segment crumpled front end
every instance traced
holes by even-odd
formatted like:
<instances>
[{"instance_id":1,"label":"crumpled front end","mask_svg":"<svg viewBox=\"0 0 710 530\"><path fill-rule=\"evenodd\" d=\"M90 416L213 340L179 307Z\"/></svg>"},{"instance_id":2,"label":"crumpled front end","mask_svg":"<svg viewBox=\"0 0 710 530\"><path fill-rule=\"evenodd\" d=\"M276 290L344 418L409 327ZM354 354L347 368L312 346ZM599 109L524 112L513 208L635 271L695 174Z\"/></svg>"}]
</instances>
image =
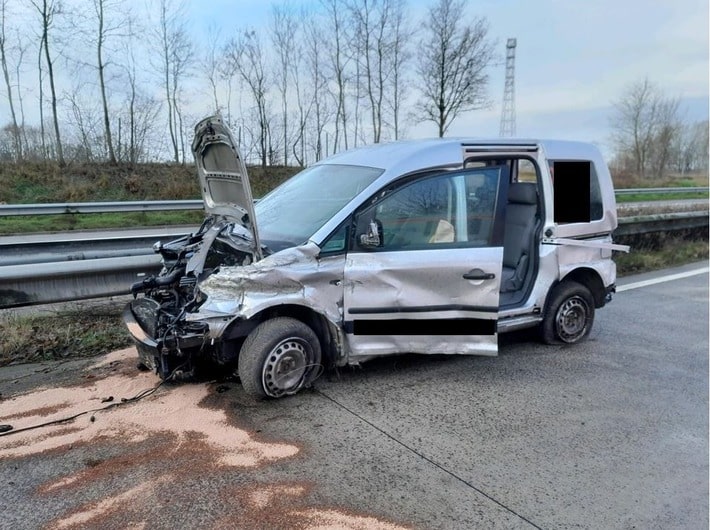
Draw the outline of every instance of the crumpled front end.
<instances>
[{"instance_id":1,"label":"crumpled front end","mask_svg":"<svg viewBox=\"0 0 710 530\"><path fill-rule=\"evenodd\" d=\"M190 377L201 357L214 357L216 347L207 322L192 318L205 300L197 285L221 267L248 265L263 258L256 227L252 196L247 171L231 132L219 116L211 116L197 123L192 148L207 216L199 231L163 245L158 241L154 250L162 255L163 268L159 275L150 277L133 285L131 290L135 298L124 310L124 320L136 344L142 365L154 370L164 379Z\"/></svg>"},{"instance_id":2,"label":"crumpled front end","mask_svg":"<svg viewBox=\"0 0 710 530\"><path fill-rule=\"evenodd\" d=\"M193 376L197 359L203 355L209 356L209 351L205 349L208 327L206 323L188 323L181 320L172 313L161 308L161 304L153 298L144 297L134 300L124 308L123 318L135 342L141 365L159 374L162 379L181 379Z\"/></svg>"},{"instance_id":3,"label":"crumpled front end","mask_svg":"<svg viewBox=\"0 0 710 530\"><path fill-rule=\"evenodd\" d=\"M123 319L136 345L141 363L145 368L155 371L163 380L191 378L195 373L195 368L201 361L214 359L217 352L217 344L210 336L209 323L192 318L206 300L198 288L198 283L208 277L224 265L243 266L251 263L253 259L248 241L240 227L226 219L209 217L198 232L163 245L157 242L155 250L162 255L164 267L159 275L149 277L133 285L131 289L135 299L124 308Z\"/></svg>"}]
</instances>

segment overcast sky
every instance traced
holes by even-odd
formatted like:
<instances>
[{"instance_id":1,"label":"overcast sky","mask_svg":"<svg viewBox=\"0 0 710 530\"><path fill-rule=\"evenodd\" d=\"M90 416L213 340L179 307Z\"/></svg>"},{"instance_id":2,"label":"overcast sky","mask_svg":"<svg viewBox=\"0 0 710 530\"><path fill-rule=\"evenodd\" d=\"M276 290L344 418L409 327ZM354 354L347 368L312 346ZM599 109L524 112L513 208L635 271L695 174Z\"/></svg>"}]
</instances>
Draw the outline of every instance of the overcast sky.
<instances>
[{"instance_id":1,"label":"overcast sky","mask_svg":"<svg viewBox=\"0 0 710 530\"><path fill-rule=\"evenodd\" d=\"M606 150L610 133L609 121L612 104L630 84L647 77L668 95L681 98L681 111L687 121L708 120L708 17L708 0L470 0L468 4L469 15L486 17L490 24L490 36L497 41L500 62L490 70L489 96L492 104L490 109L471 112L457 119L449 130L449 135L498 136L504 83L504 57L506 40L511 36L517 39L515 82L515 99L518 136L575 139L596 142ZM187 0L191 32L196 40L204 39L208 26L218 27L223 37L247 26L266 31L272 2L264 0ZM420 20L432 0L409 0L411 20ZM410 125L407 131L409 137L435 136L436 130L432 124ZM6 102L0 99L0 121L7 124L9 117ZM126 5L136 8L145 5L143 0L126 0ZM317 0L299 0L293 3L300 6Z\"/></svg>"},{"instance_id":2,"label":"overcast sky","mask_svg":"<svg viewBox=\"0 0 710 530\"><path fill-rule=\"evenodd\" d=\"M486 0L473 0L468 3L469 14L488 18L491 36L498 41L501 64L491 69L489 93L493 105L490 110L472 112L457 120L450 129L449 135L498 135L505 71L503 61L507 37L517 38L515 85L517 134L521 136L553 137L593 141L603 145L608 141L611 104L632 83L647 77L670 96L682 98L681 110L690 122L708 119L708 0ZM191 9L196 23L205 27L210 20L219 22L227 30L230 23L260 27L268 17L269 3L257 0L237 2L226 0L212 0L208 3L196 1ZM433 136L437 132L432 124L409 127L409 136ZM418 19L430 2L410 0L413 18Z\"/></svg>"}]
</instances>

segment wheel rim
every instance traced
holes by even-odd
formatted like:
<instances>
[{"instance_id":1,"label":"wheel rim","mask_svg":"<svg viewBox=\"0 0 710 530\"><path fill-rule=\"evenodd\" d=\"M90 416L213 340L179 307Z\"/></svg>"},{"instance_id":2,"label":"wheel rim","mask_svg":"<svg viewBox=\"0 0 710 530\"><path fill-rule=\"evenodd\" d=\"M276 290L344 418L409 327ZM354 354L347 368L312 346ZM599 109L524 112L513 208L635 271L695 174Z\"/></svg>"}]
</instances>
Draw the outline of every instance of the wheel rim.
<instances>
[{"instance_id":1,"label":"wheel rim","mask_svg":"<svg viewBox=\"0 0 710 530\"><path fill-rule=\"evenodd\" d=\"M566 300L559 308L556 315L556 323L558 334L561 340L568 343L575 342L585 335L588 327L589 319L589 307L586 301L579 296L575 296Z\"/></svg>"},{"instance_id":2,"label":"wheel rim","mask_svg":"<svg viewBox=\"0 0 710 530\"><path fill-rule=\"evenodd\" d=\"M276 397L297 392L305 382L312 356L311 348L306 341L296 337L290 337L280 342L271 350L264 363L262 374L262 382L266 394L271 397Z\"/></svg>"}]
</instances>

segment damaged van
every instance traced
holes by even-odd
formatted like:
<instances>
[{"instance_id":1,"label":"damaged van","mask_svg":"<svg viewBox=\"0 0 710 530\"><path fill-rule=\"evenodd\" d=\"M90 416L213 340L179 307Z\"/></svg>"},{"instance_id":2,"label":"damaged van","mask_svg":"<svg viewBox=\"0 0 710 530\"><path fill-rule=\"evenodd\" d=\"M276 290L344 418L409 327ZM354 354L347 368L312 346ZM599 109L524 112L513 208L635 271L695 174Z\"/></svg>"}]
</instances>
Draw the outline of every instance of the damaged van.
<instances>
[{"instance_id":1,"label":"damaged van","mask_svg":"<svg viewBox=\"0 0 710 530\"><path fill-rule=\"evenodd\" d=\"M347 151L314 164L254 203L245 165L230 131L218 116L198 122L192 146L207 216L197 232L154 246L164 262L162 271L131 286L135 299L125 308L124 319L136 344L141 364L168 380L191 377L203 361L237 373L247 394L275 398L293 394L312 383L326 367L355 364L375 357L405 353L496 355L498 333L536 326L544 343L575 343L586 339L592 327L596 310L609 302L615 289L616 270L611 251L629 249L611 241L617 223L615 197L609 172L597 147L579 142L511 139L432 139L380 144Z\"/></svg>"}]
</instances>

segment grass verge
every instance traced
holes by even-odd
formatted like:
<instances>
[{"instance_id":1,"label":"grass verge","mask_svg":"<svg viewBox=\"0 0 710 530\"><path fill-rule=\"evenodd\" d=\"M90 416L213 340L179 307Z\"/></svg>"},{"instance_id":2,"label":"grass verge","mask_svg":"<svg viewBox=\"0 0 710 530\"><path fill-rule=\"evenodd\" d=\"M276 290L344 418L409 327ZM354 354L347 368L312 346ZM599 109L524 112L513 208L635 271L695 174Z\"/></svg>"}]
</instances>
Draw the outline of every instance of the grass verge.
<instances>
[{"instance_id":1,"label":"grass verge","mask_svg":"<svg viewBox=\"0 0 710 530\"><path fill-rule=\"evenodd\" d=\"M706 192L694 192L690 193L642 193L632 194L616 195L616 203L627 203L651 201L664 201L679 200L702 199L708 199L710 194Z\"/></svg>"},{"instance_id":2,"label":"grass verge","mask_svg":"<svg viewBox=\"0 0 710 530\"><path fill-rule=\"evenodd\" d=\"M100 214L71 214L32 216L24 216L0 218L0 235L11 235L29 233L65 232L75 230L96 230L119 228L125 229L134 227L200 225L204 219L205 213L201 211L195 211L114 213Z\"/></svg>"},{"instance_id":3,"label":"grass verge","mask_svg":"<svg viewBox=\"0 0 710 530\"><path fill-rule=\"evenodd\" d=\"M96 356L129 346L131 342L120 316L123 303L114 302L88 305L50 312L33 312L5 310L0 313L0 366L14 364Z\"/></svg>"},{"instance_id":4,"label":"grass verge","mask_svg":"<svg viewBox=\"0 0 710 530\"><path fill-rule=\"evenodd\" d=\"M616 253L614 257L617 267L617 276L623 276L667 268L709 259L709 250L707 238L699 240L690 240L680 237L666 236L663 241L653 240L647 241L639 240L635 243L631 241L623 242L632 246L630 253Z\"/></svg>"}]
</instances>

